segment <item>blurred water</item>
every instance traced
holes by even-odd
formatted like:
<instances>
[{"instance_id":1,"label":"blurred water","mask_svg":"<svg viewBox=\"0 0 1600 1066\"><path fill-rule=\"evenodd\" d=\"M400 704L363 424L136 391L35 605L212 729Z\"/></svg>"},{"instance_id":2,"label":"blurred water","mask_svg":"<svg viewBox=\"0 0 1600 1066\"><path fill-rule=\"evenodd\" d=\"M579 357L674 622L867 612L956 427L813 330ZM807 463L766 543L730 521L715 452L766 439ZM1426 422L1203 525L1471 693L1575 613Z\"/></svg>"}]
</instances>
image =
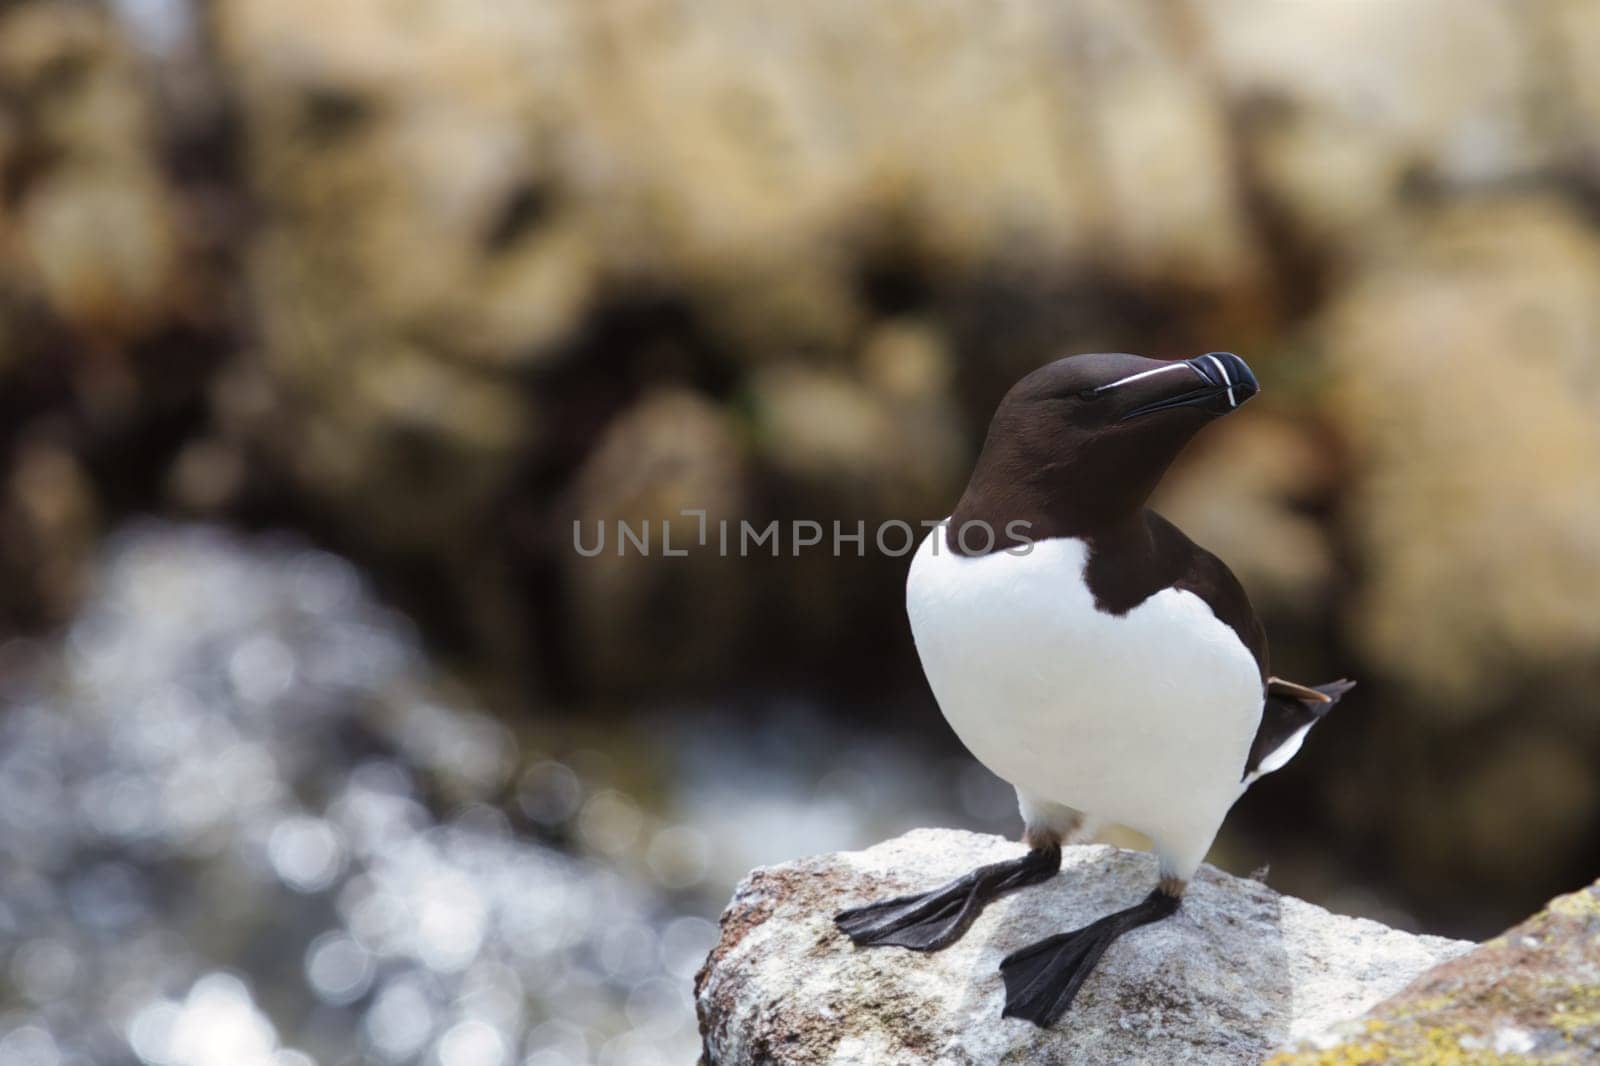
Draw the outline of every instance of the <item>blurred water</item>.
<instances>
[{"instance_id":1,"label":"blurred water","mask_svg":"<svg viewBox=\"0 0 1600 1066\"><path fill-rule=\"evenodd\" d=\"M716 935L712 917L749 866L852 845L919 823L1010 824L1010 795L971 762L929 762L904 745L834 732L800 704L756 716L684 712L639 723L669 785L649 805L630 792L606 751L529 752L496 720L441 699L411 624L375 601L346 561L280 538L244 539L215 529L143 524L112 539L89 601L59 648L13 641L0 652L0 1065L19 1066L144 1062L161 1066L299 1066L311 1062L431 1063L446 1066L692 1063L698 1054L691 979Z\"/></svg>"}]
</instances>

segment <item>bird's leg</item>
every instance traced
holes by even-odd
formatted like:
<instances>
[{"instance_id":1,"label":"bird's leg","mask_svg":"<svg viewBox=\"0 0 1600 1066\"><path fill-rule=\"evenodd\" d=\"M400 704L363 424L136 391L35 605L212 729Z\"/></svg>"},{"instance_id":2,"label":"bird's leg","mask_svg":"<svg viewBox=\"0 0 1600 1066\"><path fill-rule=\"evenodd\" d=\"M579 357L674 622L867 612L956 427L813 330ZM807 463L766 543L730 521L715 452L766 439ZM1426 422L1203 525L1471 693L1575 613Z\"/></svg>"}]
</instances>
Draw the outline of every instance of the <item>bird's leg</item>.
<instances>
[{"instance_id":1,"label":"bird's leg","mask_svg":"<svg viewBox=\"0 0 1600 1066\"><path fill-rule=\"evenodd\" d=\"M1178 878L1164 874L1158 886L1139 904L1106 916L1080 929L1052 936L1021 949L1004 958L1000 967L1007 995L1002 1017L1019 1017L1047 1028L1067 1010L1077 993L1111 943L1134 928L1166 918L1178 910L1187 883Z\"/></svg>"},{"instance_id":2,"label":"bird's leg","mask_svg":"<svg viewBox=\"0 0 1600 1066\"><path fill-rule=\"evenodd\" d=\"M964 933L987 903L1007 892L1049 879L1061 866L1060 835L1037 832L1030 828L1027 840L1031 850L1019 858L985 865L930 892L903 896L842 911L834 916L835 923L859 946L899 946L922 951L934 951L950 945Z\"/></svg>"}]
</instances>

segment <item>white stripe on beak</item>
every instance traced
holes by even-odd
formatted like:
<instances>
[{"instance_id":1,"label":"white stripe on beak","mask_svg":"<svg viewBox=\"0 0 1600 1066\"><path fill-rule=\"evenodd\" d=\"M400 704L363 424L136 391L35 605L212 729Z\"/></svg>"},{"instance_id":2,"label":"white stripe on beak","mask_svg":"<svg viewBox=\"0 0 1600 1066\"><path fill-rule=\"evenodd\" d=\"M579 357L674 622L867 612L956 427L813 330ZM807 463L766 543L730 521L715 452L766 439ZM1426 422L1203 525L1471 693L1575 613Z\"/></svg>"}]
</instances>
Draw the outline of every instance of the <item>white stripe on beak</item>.
<instances>
[{"instance_id":1,"label":"white stripe on beak","mask_svg":"<svg viewBox=\"0 0 1600 1066\"><path fill-rule=\"evenodd\" d=\"M1227 388L1227 394L1231 408L1238 407L1234 392L1234 386L1224 364L1214 356L1207 354L1207 359L1218 369Z\"/></svg>"},{"instance_id":2,"label":"white stripe on beak","mask_svg":"<svg viewBox=\"0 0 1600 1066\"><path fill-rule=\"evenodd\" d=\"M1095 388L1094 393L1099 394L1130 383L1155 375L1169 371L1187 368L1192 369L1204 380L1204 375L1188 364L1179 362L1136 373Z\"/></svg>"}]
</instances>

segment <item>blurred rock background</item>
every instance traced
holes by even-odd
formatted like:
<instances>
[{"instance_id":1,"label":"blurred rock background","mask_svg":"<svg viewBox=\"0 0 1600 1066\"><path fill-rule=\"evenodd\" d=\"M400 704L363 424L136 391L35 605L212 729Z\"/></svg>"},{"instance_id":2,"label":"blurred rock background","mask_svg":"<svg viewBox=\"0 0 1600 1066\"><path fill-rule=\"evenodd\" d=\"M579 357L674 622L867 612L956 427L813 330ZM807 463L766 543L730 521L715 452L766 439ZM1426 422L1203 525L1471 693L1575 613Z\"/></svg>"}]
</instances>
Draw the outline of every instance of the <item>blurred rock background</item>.
<instances>
[{"instance_id":1,"label":"blurred rock background","mask_svg":"<svg viewBox=\"0 0 1600 1066\"><path fill-rule=\"evenodd\" d=\"M1453 935L1487 935L1596 874L1600 810L1600 12L1577 0L1004 3L699 0L278 0L6 0L0 9L0 628L46 639L78 615L104 536L147 512L249 528L291 528L350 559L421 626L427 651L504 724L548 752L612 745L650 782L653 729L709 712L731 732L921 738L957 758L922 685L900 609L904 561L881 554L584 558L572 549L573 521L674 522L674 543L692 542L696 520L920 522L952 506L997 398L1018 375L1060 353L1112 349L1175 357L1224 347L1247 357L1265 386L1262 398L1209 433L1168 481L1160 507L1236 569L1266 618L1283 674L1362 678L1338 725L1240 806L1216 855L1236 870L1270 859L1278 889ZM1003 828L1005 805L968 778L966 815Z\"/></svg>"}]
</instances>

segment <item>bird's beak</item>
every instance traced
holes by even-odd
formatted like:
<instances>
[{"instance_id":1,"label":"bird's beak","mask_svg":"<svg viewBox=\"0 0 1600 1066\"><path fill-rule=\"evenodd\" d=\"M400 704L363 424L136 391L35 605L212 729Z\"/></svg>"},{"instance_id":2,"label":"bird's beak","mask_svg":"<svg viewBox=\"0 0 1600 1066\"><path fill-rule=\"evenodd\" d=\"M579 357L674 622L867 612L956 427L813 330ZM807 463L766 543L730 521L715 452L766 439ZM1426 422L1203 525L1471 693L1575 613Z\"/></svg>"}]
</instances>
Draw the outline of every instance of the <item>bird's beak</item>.
<instances>
[{"instance_id":1,"label":"bird's beak","mask_svg":"<svg viewBox=\"0 0 1600 1066\"><path fill-rule=\"evenodd\" d=\"M1199 407L1214 414L1225 414L1241 405L1259 391L1259 383L1245 362L1233 353L1213 352L1183 362L1194 373L1191 381L1177 393L1148 402L1132 409L1123 416L1123 421L1160 411L1181 407Z\"/></svg>"}]
</instances>

